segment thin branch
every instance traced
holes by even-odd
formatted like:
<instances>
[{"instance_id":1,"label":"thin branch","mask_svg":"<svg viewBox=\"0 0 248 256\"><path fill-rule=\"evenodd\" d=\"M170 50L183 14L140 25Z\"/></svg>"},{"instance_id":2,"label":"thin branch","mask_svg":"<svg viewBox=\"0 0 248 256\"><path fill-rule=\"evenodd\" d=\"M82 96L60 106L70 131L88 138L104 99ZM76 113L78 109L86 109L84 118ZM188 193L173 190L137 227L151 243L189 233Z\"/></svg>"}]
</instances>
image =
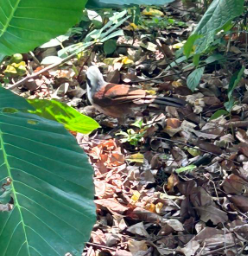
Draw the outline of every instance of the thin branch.
<instances>
[{"instance_id":1,"label":"thin branch","mask_svg":"<svg viewBox=\"0 0 248 256\"><path fill-rule=\"evenodd\" d=\"M31 75L27 76L24 78L20 80L7 88L10 90L12 90L17 87L23 84L28 81L28 80L33 79L46 72L64 63L73 58L76 54L77 53L74 53L68 56L64 59L47 67L43 69L38 72Z\"/></svg>"},{"instance_id":2,"label":"thin branch","mask_svg":"<svg viewBox=\"0 0 248 256\"><path fill-rule=\"evenodd\" d=\"M112 250L116 251L116 248L112 248L104 245L94 243L88 242L85 243L88 245L90 245L94 247L108 249L108 250Z\"/></svg>"},{"instance_id":3,"label":"thin branch","mask_svg":"<svg viewBox=\"0 0 248 256\"><path fill-rule=\"evenodd\" d=\"M222 251L224 251L231 248L236 247L236 245L234 244L232 245L227 246L220 248L219 248L215 250L213 250L205 254L202 254L202 256L213 255L215 253Z\"/></svg>"}]
</instances>

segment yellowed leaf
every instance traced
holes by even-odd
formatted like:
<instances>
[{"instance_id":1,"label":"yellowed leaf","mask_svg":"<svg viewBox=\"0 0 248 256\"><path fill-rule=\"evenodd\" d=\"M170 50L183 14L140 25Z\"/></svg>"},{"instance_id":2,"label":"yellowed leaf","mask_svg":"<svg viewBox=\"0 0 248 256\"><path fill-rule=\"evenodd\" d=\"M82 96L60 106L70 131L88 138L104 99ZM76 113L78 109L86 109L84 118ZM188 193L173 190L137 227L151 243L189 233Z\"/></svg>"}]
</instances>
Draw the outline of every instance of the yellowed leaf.
<instances>
[{"instance_id":1,"label":"yellowed leaf","mask_svg":"<svg viewBox=\"0 0 248 256\"><path fill-rule=\"evenodd\" d=\"M124 57L123 57L121 62L125 65L130 64L134 63L133 62L133 60L132 60L126 56Z\"/></svg>"},{"instance_id":2,"label":"yellowed leaf","mask_svg":"<svg viewBox=\"0 0 248 256\"><path fill-rule=\"evenodd\" d=\"M140 153L136 153L138 154L134 154L127 157L126 160L130 162L139 163L143 163L144 161L144 155Z\"/></svg>"},{"instance_id":3,"label":"yellowed leaf","mask_svg":"<svg viewBox=\"0 0 248 256\"><path fill-rule=\"evenodd\" d=\"M143 15L148 16L152 16L163 17L164 15L164 13L159 10L152 8L147 8L143 10L142 13Z\"/></svg>"},{"instance_id":4,"label":"yellowed leaf","mask_svg":"<svg viewBox=\"0 0 248 256\"><path fill-rule=\"evenodd\" d=\"M186 42L187 41L182 41L182 42L174 44L172 47L174 49L181 49L184 45Z\"/></svg>"},{"instance_id":5,"label":"yellowed leaf","mask_svg":"<svg viewBox=\"0 0 248 256\"><path fill-rule=\"evenodd\" d=\"M138 191L134 191L134 192L131 198L131 202L129 203L134 204L139 200L140 196L140 193Z\"/></svg>"},{"instance_id":6,"label":"yellowed leaf","mask_svg":"<svg viewBox=\"0 0 248 256\"><path fill-rule=\"evenodd\" d=\"M155 204L151 203L151 205L149 202L147 205L146 203L145 209L151 212L155 212L155 206L156 208Z\"/></svg>"},{"instance_id":7,"label":"yellowed leaf","mask_svg":"<svg viewBox=\"0 0 248 256\"><path fill-rule=\"evenodd\" d=\"M162 210L162 209L164 205L162 202L158 202L155 206L155 211L157 214L161 214Z\"/></svg>"}]
</instances>

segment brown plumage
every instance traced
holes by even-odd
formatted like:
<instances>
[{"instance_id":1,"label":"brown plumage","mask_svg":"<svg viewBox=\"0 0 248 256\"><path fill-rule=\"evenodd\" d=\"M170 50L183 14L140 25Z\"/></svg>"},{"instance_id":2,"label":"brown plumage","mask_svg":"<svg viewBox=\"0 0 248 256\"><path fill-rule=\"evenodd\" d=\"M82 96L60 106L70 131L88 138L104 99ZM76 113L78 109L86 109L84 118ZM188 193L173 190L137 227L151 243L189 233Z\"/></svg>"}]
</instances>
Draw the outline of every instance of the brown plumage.
<instances>
[{"instance_id":1,"label":"brown plumage","mask_svg":"<svg viewBox=\"0 0 248 256\"><path fill-rule=\"evenodd\" d=\"M123 123L128 115L134 114L137 108L144 108L151 105L163 106L167 106L182 107L185 105L184 101L175 98L167 97L159 97L154 95L150 95L146 90L140 89L123 84L113 84L105 82L102 75L99 70L96 66L91 66L87 71L87 91L88 97L92 105L96 107L99 111L109 116L113 117L118 118L119 122Z\"/></svg>"}]
</instances>

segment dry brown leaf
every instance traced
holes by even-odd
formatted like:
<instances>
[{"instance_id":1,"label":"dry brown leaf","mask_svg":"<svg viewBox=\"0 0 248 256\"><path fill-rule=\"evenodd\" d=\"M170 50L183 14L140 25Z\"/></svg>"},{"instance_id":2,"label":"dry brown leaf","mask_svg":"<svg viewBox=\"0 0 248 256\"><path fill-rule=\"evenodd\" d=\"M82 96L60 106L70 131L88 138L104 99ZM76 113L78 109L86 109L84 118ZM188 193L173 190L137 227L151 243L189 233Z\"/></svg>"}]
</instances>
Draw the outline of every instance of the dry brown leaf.
<instances>
[{"instance_id":1,"label":"dry brown leaf","mask_svg":"<svg viewBox=\"0 0 248 256\"><path fill-rule=\"evenodd\" d=\"M156 223L158 224L163 222L163 218L157 214L153 212L151 212L142 208L138 207L136 207L133 211L133 212L126 214L130 217L136 220L144 221L147 222Z\"/></svg>"},{"instance_id":2,"label":"dry brown leaf","mask_svg":"<svg viewBox=\"0 0 248 256\"><path fill-rule=\"evenodd\" d=\"M248 197L247 197L240 195L229 195L227 196L230 201L242 212L247 212L248 210Z\"/></svg>"},{"instance_id":3,"label":"dry brown leaf","mask_svg":"<svg viewBox=\"0 0 248 256\"><path fill-rule=\"evenodd\" d=\"M234 174L229 175L224 181L222 185L224 191L229 194L239 194L243 193L246 189L247 185L248 187L248 182L244 181L243 179L238 176Z\"/></svg>"},{"instance_id":4,"label":"dry brown leaf","mask_svg":"<svg viewBox=\"0 0 248 256\"><path fill-rule=\"evenodd\" d=\"M142 251L145 252L146 252L148 248L145 240L138 241L133 239L129 239L131 240L128 240L128 247L133 256L138 253Z\"/></svg>"},{"instance_id":5,"label":"dry brown leaf","mask_svg":"<svg viewBox=\"0 0 248 256\"><path fill-rule=\"evenodd\" d=\"M211 204L212 205L208 205L195 207L197 210L198 214L199 214L202 221L206 222L209 220L211 220L215 226L216 225L219 223L227 222L228 218L227 214L223 211L217 208L215 205Z\"/></svg>"},{"instance_id":6,"label":"dry brown leaf","mask_svg":"<svg viewBox=\"0 0 248 256\"><path fill-rule=\"evenodd\" d=\"M105 207L106 208L111 212L120 214L124 214L128 209L128 207L121 204L115 199L113 198L109 198L107 199L99 199L94 201L95 203L101 207Z\"/></svg>"},{"instance_id":7,"label":"dry brown leaf","mask_svg":"<svg viewBox=\"0 0 248 256\"><path fill-rule=\"evenodd\" d=\"M145 237L147 237L148 239L149 235L144 226L143 222L139 222L141 223L138 223L129 227L127 230L129 232L133 234L139 235Z\"/></svg>"},{"instance_id":8,"label":"dry brown leaf","mask_svg":"<svg viewBox=\"0 0 248 256\"><path fill-rule=\"evenodd\" d=\"M228 217L226 213L218 208L217 207L213 201L211 197L202 187L197 187L199 188L194 188L191 192L190 196L190 200L194 206L200 216L200 219L205 222L209 220L211 220L216 226L219 222L220 223L224 222L228 220Z\"/></svg>"},{"instance_id":9,"label":"dry brown leaf","mask_svg":"<svg viewBox=\"0 0 248 256\"><path fill-rule=\"evenodd\" d=\"M177 133L180 131L181 131L181 126L182 122L179 119L175 118L168 118L166 121L166 126L163 131L168 134L172 137Z\"/></svg>"},{"instance_id":10,"label":"dry brown leaf","mask_svg":"<svg viewBox=\"0 0 248 256\"><path fill-rule=\"evenodd\" d=\"M163 222L165 223L175 230L176 231L184 231L184 229L183 224L178 220L174 219L170 219Z\"/></svg>"},{"instance_id":11,"label":"dry brown leaf","mask_svg":"<svg viewBox=\"0 0 248 256\"><path fill-rule=\"evenodd\" d=\"M111 139L110 140L106 140L101 143L95 147L93 147L89 153L91 157L92 161L96 165L99 172L103 174L104 173L113 168L123 165L125 162L125 157L121 151L121 149L117 144L115 140Z\"/></svg>"},{"instance_id":12,"label":"dry brown leaf","mask_svg":"<svg viewBox=\"0 0 248 256\"><path fill-rule=\"evenodd\" d=\"M174 187L179 183L179 179L177 175L175 173L171 173L171 174L168 179L167 186L166 186L168 191L171 192L175 191L174 190Z\"/></svg>"},{"instance_id":13,"label":"dry brown leaf","mask_svg":"<svg viewBox=\"0 0 248 256\"><path fill-rule=\"evenodd\" d=\"M199 140L198 139L197 143L196 143L199 148L205 151L213 153L217 155L221 155L222 153L222 152L221 148L215 145L205 141Z\"/></svg>"},{"instance_id":14,"label":"dry brown leaf","mask_svg":"<svg viewBox=\"0 0 248 256\"><path fill-rule=\"evenodd\" d=\"M248 157L248 143L241 143L237 146L239 147L239 151L247 157Z\"/></svg>"}]
</instances>

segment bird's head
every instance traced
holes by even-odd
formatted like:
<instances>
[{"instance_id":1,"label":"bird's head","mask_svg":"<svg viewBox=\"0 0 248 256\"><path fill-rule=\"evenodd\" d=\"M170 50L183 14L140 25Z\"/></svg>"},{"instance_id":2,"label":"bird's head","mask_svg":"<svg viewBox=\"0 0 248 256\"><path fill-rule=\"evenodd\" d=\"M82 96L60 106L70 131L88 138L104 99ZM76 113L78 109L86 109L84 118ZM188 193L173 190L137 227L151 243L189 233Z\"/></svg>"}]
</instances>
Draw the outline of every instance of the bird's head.
<instances>
[{"instance_id":1,"label":"bird's head","mask_svg":"<svg viewBox=\"0 0 248 256\"><path fill-rule=\"evenodd\" d=\"M96 92L97 91L101 88L107 84L104 80L102 73L100 71L97 66L90 66L87 71L86 74L87 84L87 88L88 88L92 91Z\"/></svg>"}]
</instances>

